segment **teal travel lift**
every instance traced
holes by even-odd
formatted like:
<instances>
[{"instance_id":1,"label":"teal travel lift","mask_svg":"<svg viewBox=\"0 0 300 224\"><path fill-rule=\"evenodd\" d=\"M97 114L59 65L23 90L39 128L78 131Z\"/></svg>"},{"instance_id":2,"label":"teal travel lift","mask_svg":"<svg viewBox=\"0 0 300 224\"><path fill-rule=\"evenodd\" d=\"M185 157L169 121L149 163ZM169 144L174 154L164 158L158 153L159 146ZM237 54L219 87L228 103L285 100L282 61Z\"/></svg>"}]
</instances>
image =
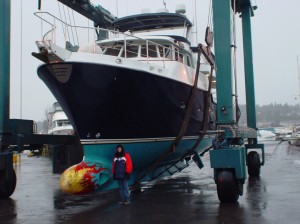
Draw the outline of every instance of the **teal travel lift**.
<instances>
[{"instance_id":1,"label":"teal travel lift","mask_svg":"<svg viewBox=\"0 0 300 224\"><path fill-rule=\"evenodd\" d=\"M218 136L213 144L213 148L210 152L211 167L214 168L214 179L217 186L218 197L221 202L236 202L243 193L243 187L246 177L246 165L248 168L248 173L250 177L258 177L260 174L260 169L264 162L264 144L257 144L257 134L253 70L252 56L251 23L250 19L256 7L252 5L250 0L236 0L234 8L234 1L228 0L212 0L213 12L213 19L215 43L216 78L217 82L216 88L217 90L217 124ZM247 108L247 127L242 127L238 126L238 107L235 94L233 93L232 48L237 47L232 45L233 41L232 32L232 13L239 13L242 20L242 25L243 39L246 94ZM260 157L257 151L261 151L262 159L261 163ZM248 144L243 144L246 140Z\"/></svg>"},{"instance_id":2,"label":"teal travel lift","mask_svg":"<svg viewBox=\"0 0 300 224\"><path fill-rule=\"evenodd\" d=\"M62 136L46 135L34 134L34 122L31 120L9 119L10 91L10 16L10 0L1 0L0 3L0 74L0 198L8 198L13 194L16 184L16 175L13 166L13 161L12 157L14 151L20 151L27 148L34 149L44 144L70 145L74 145L78 143L78 136Z\"/></svg>"}]
</instances>

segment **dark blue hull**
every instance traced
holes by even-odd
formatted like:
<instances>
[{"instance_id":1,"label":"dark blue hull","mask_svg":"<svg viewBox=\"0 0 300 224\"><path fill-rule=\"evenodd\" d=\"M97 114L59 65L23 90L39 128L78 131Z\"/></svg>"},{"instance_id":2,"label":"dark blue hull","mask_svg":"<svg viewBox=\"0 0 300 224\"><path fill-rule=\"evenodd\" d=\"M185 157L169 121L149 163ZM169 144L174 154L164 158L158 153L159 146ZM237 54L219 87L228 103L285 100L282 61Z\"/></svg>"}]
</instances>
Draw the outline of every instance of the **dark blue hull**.
<instances>
[{"instance_id":1,"label":"dark blue hull","mask_svg":"<svg viewBox=\"0 0 300 224\"><path fill-rule=\"evenodd\" d=\"M166 78L141 71L127 69L97 64L81 63L69 63L64 63L43 65L38 68L38 75L45 83L51 91L62 107L81 139L96 139L94 138L107 139L149 138L172 137L177 136L183 121L191 91L191 86ZM191 117L185 136L194 136L199 134L203 127L204 111L204 107L207 97L207 92L198 90Z\"/></svg>"}]
</instances>

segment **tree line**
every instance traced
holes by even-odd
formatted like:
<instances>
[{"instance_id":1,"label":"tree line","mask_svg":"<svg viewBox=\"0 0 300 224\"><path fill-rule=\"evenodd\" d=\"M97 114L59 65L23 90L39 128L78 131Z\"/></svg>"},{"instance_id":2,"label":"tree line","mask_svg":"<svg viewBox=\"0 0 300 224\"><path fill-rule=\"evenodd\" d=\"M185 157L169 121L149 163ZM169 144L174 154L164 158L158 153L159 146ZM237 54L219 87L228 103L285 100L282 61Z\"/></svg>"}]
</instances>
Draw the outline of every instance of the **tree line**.
<instances>
[{"instance_id":1,"label":"tree line","mask_svg":"<svg viewBox=\"0 0 300 224\"><path fill-rule=\"evenodd\" d=\"M261 105L256 105L256 114L257 124L263 126L280 126L286 124L290 124L295 125L300 124L300 106L298 105L288 105L287 103L283 104L272 103L268 105L259 106ZM242 124L246 122L246 105L239 105L239 106L241 113L240 123Z\"/></svg>"}]
</instances>

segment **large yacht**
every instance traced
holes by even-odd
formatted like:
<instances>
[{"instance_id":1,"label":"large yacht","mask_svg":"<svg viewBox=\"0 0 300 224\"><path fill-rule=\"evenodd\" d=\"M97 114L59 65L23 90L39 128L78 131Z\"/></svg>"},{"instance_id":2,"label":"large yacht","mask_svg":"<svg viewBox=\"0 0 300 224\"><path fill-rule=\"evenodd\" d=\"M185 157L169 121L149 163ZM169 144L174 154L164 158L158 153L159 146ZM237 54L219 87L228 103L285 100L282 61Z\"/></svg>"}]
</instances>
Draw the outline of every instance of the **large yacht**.
<instances>
[{"instance_id":1,"label":"large yacht","mask_svg":"<svg viewBox=\"0 0 300 224\"><path fill-rule=\"evenodd\" d=\"M90 5L87 13L83 13L89 18L102 11L106 22L106 27L95 25L96 40L86 45L76 46L68 41L64 46L57 46L55 37L60 23L65 27L72 26L58 18L53 17L54 22L47 21L51 28L42 41L37 41L39 52L32 54L45 63L38 67L37 73L53 94L63 109L74 128L80 137L84 148L84 158L82 162L66 170L61 176L61 187L63 191L70 193L84 193L99 189L110 189L118 186L112 181L111 162L117 145L122 143L126 151L130 153L133 161L134 170L130 180L130 184L135 184L175 173L187 167L192 160L198 160L199 154L211 145L211 136L205 135L199 142L199 136L203 132L205 124L210 121L205 114L209 105L210 94L208 74L210 70L207 64L201 61L200 72L196 74L197 47L191 45L193 23L184 15L185 11L181 6L174 14L164 11L152 13L146 12L140 14L117 18L99 6ZM87 9L86 4L81 7L80 2L60 1L74 8ZM194 84L196 86L195 99L190 106L190 98ZM52 16L48 13L39 12L38 16L44 21L46 16ZM190 108L189 120L185 118ZM90 14L92 6L95 10L94 14ZM187 127L182 128L184 121Z\"/></svg>"}]
</instances>

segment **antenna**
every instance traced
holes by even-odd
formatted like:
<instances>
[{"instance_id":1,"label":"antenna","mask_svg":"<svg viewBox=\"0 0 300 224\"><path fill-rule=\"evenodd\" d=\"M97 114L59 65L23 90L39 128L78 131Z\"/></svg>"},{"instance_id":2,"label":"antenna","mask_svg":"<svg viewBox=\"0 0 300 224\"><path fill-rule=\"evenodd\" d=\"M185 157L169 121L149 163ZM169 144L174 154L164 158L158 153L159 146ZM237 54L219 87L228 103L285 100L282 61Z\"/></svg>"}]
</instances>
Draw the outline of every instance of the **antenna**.
<instances>
[{"instance_id":1,"label":"antenna","mask_svg":"<svg viewBox=\"0 0 300 224\"><path fill-rule=\"evenodd\" d=\"M196 0L194 0L194 14L195 24L194 23L195 30L195 34L196 44L198 44L198 25L197 12L196 11L197 7Z\"/></svg>"},{"instance_id":2,"label":"antenna","mask_svg":"<svg viewBox=\"0 0 300 224\"><path fill-rule=\"evenodd\" d=\"M163 0L163 3L166 11L167 11L166 2L167 1Z\"/></svg>"}]
</instances>

